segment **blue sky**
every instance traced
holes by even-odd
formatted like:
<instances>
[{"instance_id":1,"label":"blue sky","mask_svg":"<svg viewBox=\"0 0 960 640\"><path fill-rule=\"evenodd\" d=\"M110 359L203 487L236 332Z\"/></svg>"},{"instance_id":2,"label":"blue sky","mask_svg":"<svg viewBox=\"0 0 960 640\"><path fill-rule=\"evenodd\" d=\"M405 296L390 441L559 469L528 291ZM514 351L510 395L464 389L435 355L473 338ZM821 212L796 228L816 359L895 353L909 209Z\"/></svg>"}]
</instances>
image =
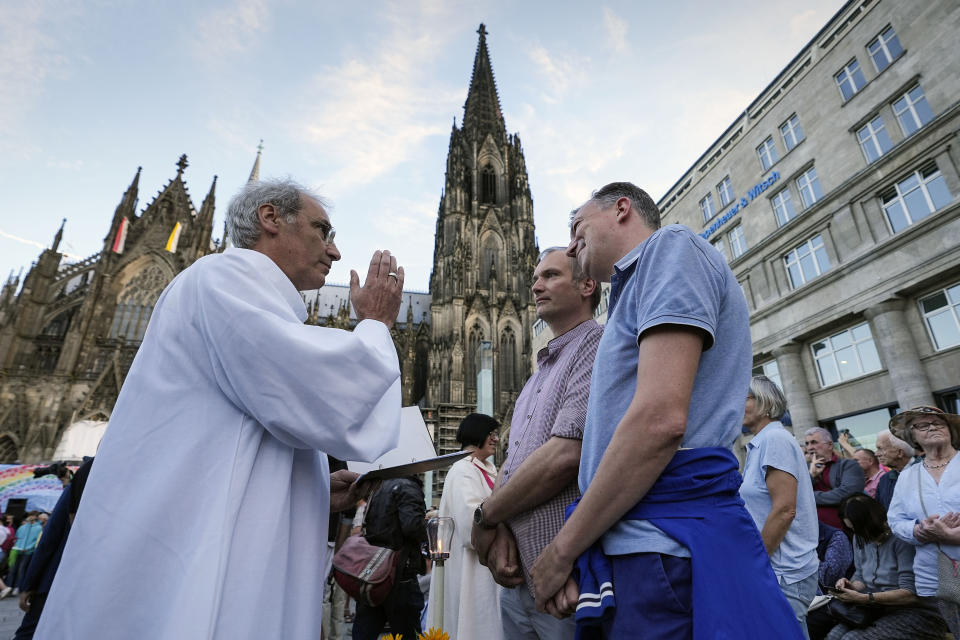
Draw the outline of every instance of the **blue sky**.
<instances>
[{"instance_id":1,"label":"blue sky","mask_svg":"<svg viewBox=\"0 0 960 640\"><path fill-rule=\"evenodd\" d=\"M452 120L461 120L481 21L487 25L490 52L508 131L519 133L525 150L540 247L567 242L567 213L596 187L613 180L633 180L658 199L839 8L841 0L771 0L578 3L570 2L312 2L291 0L171 1L163 2L12 0L0 4L0 218L0 276L30 265L67 217L62 251L77 259L99 251L115 208L139 165L143 167L140 185L141 209L176 172L175 163L182 152L190 158L185 178L197 207L218 174L215 238L220 236L226 203L247 178L261 137L264 141L261 176L291 176L329 197L343 260L332 272L330 282L346 282L350 268L362 268L375 248L390 248L407 268L407 288L426 290L432 261L433 235Z\"/></svg>"}]
</instances>

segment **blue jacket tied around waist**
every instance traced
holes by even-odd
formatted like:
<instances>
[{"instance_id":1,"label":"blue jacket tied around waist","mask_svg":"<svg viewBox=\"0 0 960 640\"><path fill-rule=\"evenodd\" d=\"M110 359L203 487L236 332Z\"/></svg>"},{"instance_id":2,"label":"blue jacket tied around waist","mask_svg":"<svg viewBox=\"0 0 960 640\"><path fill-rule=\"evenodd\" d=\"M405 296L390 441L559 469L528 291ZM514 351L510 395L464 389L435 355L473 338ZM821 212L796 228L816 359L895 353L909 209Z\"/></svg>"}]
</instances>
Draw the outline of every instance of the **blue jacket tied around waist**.
<instances>
[{"instance_id":1,"label":"blue jacket tied around waist","mask_svg":"<svg viewBox=\"0 0 960 640\"><path fill-rule=\"evenodd\" d=\"M647 520L689 549L691 555L693 607L693 634L695 640L802 639L803 634L791 608L781 591L759 533L737 491L742 481L735 456L725 448L698 448L678 451L643 499L623 516L622 520ZM597 637L603 617L613 615L615 608L614 588L629 591L630 584L612 584L611 559L604 554L599 540L578 558L573 571L581 593L576 612L577 638ZM565 511L568 519L578 502L574 502Z\"/></svg>"}]
</instances>

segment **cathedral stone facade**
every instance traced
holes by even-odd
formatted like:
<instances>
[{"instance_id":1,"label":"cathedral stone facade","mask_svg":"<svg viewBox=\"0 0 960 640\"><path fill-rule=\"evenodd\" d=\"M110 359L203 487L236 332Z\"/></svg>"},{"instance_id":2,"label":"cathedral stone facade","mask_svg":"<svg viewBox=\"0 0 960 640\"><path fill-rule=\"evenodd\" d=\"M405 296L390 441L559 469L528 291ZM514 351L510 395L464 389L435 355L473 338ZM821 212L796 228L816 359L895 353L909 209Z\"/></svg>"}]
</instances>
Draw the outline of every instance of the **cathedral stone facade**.
<instances>
[{"instance_id":1,"label":"cathedral stone facade","mask_svg":"<svg viewBox=\"0 0 960 640\"><path fill-rule=\"evenodd\" d=\"M426 404L426 418L434 424L438 449L443 453L459 449L453 439L460 418L476 408L480 348L492 355L492 413L505 424L509 422L515 400L531 372L531 333L536 311L530 288L530 279L538 254L534 230L533 204L519 135L507 135L487 47L485 26L481 25L470 87L464 107L462 127L453 126L450 137L444 190L440 203L435 235L434 264L430 282L431 334Z\"/></svg>"},{"instance_id":2,"label":"cathedral stone facade","mask_svg":"<svg viewBox=\"0 0 960 640\"><path fill-rule=\"evenodd\" d=\"M199 209L194 205L183 177L188 161L183 155L177 164L177 173L138 216L139 170L117 206L101 251L79 262L64 264L58 248L65 228L59 229L50 248L43 251L20 285L19 277L10 277L0 293L0 462L48 460L67 426L81 420L107 420L143 335L155 302L172 277L210 251L216 177Z\"/></svg>"},{"instance_id":3,"label":"cathedral stone facade","mask_svg":"<svg viewBox=\"0 0 960 640\"><path fill-rule=\"evenodd\" d=\"M531 195L519 136L506 133L486 43L486 30L481 24L470 87L464 109L463 125L451 131L445 186L439 208L430 292L407 291L392 334L400 358L403 405L421 405L442 454L459 448L453 439L461 417L476 409L479 348L492 355L492 413L508 425L514 402L532 368L530 336L536 313L528 282L537 258ZM188 158L181 156L176 174L138 215L139 170L116 208L101 251L79 262L65 263L58 249L64 229L58 231L50 249L43 251L24 279L11 276L0 291L0 462L49 460L67 427L80 420L108 420L158 297L173 277L200 257L222 249L225 243L212 241L216 177L199 209L194 205L184 179ZM310 324L350 329L356 323L346 286L330 284L319 290L302 292ZM249 180L259 180L259 150Z\"/></svg>"}]
</instances>

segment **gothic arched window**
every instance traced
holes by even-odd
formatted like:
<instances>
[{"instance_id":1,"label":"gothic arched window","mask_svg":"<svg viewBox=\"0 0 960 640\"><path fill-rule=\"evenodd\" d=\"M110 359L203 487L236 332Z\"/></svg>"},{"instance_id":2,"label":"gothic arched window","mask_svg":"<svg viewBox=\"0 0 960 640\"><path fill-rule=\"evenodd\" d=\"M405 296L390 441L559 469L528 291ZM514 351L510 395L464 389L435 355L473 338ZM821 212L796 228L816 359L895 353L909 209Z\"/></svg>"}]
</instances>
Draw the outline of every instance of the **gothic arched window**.
<instances>
[{"instance_id":1,"label":"gothic arched window","mask_svg":"<svg viewBox=\"0 0 960 640\"><path fill-rule=\"evenodd\" d=\"M109 339L118 339L122 338L128 341L142 341L152 310L166 283L166 279L161 268L156 265L151 265L136 275L124 288L119 297L109 335Z\"/></svg>"},{"instance_id":2,"label":"gothic arched window","mask_svg":"<svg viewBox=\"0 0 960 640\"><path fill-rule=\"evenodd\" d=\"M480 202L487 204L496 204L496 174L491 164L487 164L481 171L480 176Z\"/></svg>"},{"instance_id":3,"label":"gothic arched window","mask_svg":"<svg viewBox=\"0 0 960 640\"><path fill-rule=\"evenodd\" d=\"M516 386L517 377L516 372L516 339L513 330L508 326L502 334L500 342L500 357L501 383L500 387L502 391L513 391Z\"/></svg>"},{"instance_id":4,"label":"gothic arched window","mask_svg":"<svg viewBox=\"0 0 960 640\"><path fill-rule=\"evenodd\" d=\"M503 282L504 274L500 271L498 263L499 255L499 242L494 234L489 234L483 242L481 257L481 287L488 288L491 271L495 271L500 282Z\"/></svg>"},{"instance_id":5,"label":"gothic arched window","mask_svg":"<svg viewBox=\"0 0 960 640\"><path fill-rule=\"evenodd\" d=\"M465 372L465 388L469 390L475 390L477 379L477 355L480 344L484 339L484 333L478 322L473 327L470 331L465 359L466 363Z\"/></svg>"}]
</instances>

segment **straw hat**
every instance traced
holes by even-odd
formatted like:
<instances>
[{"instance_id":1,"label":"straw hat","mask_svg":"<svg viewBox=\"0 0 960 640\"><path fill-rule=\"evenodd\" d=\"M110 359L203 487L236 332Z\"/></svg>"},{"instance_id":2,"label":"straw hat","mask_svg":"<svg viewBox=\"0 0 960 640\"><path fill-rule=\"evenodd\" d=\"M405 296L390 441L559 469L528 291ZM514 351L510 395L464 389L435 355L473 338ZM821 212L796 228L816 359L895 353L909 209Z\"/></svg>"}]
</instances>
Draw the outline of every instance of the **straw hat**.
<instances>
[{"instance_id":1,"label":"straw hat","mask_svg":"<svg viewBox=\"0 0 960 640\"><path fill-rule=\"evenodd\" d=\"M918 447L912 436L912 430L908 428L909 423L913 418L922 417L937 417L946 422L951 435L951 442L955 448L960 449L960 415L947 413L937 407L927 406L919 406L900 413L892 417L889 423L889 430L897 437L908 442L911 446Z\"/></svg>"}]
</instances>

